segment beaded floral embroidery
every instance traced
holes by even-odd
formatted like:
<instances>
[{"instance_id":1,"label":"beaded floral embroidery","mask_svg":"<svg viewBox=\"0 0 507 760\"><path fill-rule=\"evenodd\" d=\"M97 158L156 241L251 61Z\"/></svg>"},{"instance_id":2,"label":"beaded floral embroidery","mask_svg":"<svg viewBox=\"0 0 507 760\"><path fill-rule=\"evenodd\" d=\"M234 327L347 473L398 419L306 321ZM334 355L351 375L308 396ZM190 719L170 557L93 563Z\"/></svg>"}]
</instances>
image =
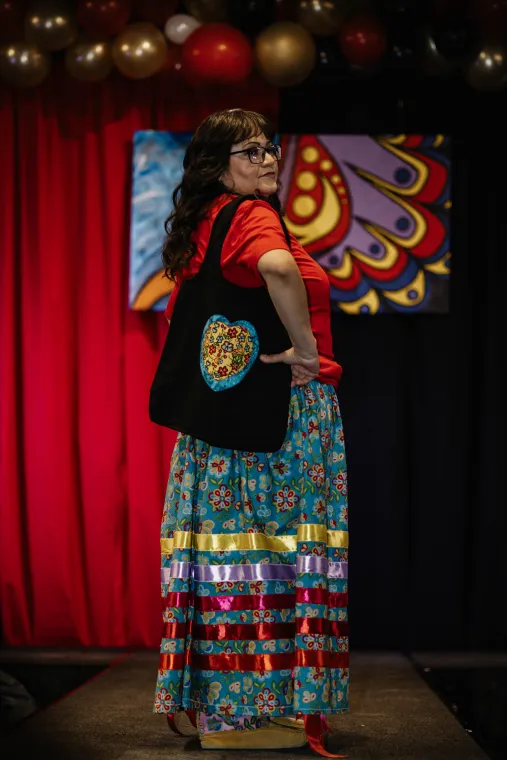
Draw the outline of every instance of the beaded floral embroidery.
<instances>
[{"instance_id":1,"label":"beaded floral embroidery","mask_svg":"<svg viewBox=\"0 0 507 760\"><path fill-rule=\"evenodd\" d=\"M201 371L205 380L209 387L216 391L223 390L237 385L245 376L257 358L259 351L259 342L255 328L250 322L242 320L231 323L222 315L214 315L209 319L204 327L201 344Z\"/></svg>"}]
</instances>

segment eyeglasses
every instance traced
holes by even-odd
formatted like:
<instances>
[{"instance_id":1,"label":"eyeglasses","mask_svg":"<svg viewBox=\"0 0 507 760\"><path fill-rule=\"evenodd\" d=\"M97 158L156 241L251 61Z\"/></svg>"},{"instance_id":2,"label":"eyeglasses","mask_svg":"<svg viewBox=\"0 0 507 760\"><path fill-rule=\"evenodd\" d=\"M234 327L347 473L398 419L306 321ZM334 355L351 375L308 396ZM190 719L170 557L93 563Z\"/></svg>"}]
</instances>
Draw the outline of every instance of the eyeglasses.
<instances>
[{"instance_id":1,"label":"eyeglasses","mask_svg":"<svg viewBox=\"0 0 507 760\"><path fill-rule=\"evenodd\" d=\"M278 162L281 158L281 145L272 145L266 147L256 146L237 151L231 152L230 155L247 154L249 161L253 164L263 164L267 153Z\"/></svg>"}]
</instances>

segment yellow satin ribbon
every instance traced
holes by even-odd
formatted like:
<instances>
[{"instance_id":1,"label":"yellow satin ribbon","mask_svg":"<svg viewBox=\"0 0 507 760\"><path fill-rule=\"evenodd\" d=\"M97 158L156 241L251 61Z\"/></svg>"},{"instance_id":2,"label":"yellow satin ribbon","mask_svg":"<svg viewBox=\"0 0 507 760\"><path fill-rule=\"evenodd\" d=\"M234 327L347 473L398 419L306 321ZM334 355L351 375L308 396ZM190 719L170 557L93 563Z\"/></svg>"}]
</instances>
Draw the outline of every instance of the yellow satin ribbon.
<instances>
[{"instance_id":1,"label":"yellow satin ribbon","mask_svg":"<svg viewBox=\"0 0 507 760\"><path fill-rule=\"evenodd\" d=\"M314 524L304 524L298 526L297 535L283 536L270 536L260 533L224 534L195 534L190 531L175 531L173 538L161 539L161 551L165 554L171 554L174 549L188 549L192 547L200 551L220 551L243 550L247 551L264 550L274 552L284 552L295 551L299 542L321 542L332 548L348 548L348 532L341 530L327 530L326 526Z\"/></svg>"}]
</instances>

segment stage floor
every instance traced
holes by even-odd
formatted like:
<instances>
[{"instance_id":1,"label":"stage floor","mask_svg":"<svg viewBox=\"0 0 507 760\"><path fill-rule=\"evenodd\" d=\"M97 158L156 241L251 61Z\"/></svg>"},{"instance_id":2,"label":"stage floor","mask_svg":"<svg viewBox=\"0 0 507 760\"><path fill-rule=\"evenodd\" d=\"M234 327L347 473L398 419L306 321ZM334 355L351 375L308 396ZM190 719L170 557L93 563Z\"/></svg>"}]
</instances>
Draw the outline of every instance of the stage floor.
<instances>
[{"instance_id":1,"label":"stage floor","mask_svg":"<svg viewBox=\"0 0 507 760\"><path fill-rule=\"evenodd\" d=\"M5 760L20 760L25 757L31 760L164 760L172 758L222 757L226 760L244 760L244 753L202 751L196 738L180 738L169 733L164 716L151 713L158 657L157 652L136 652L118 658L108 667L82 686L14 727L0 737L0 759ZM351 653L350 713L328 719L337 732L328 738L328 751L338 753L348 752L349 760L487 760L488 756L433 691L408 659L398 653ZM317 757L310 749L248 752L248 760L267 760L274 757L301 760ZM112 660L113 654L104 662L105 653L83 652L81 663L104 665ZM9 653L4 650L0 659L0 667L9 660L19 656L15 649ZM45 661L62 661L62 653L46 651ZM42 654L25 655L25 661L42 662ZM68 661L76 662L76 653L69 653ZM418 665L427 664L419 657Z\"/></svg>"}]
</instances>

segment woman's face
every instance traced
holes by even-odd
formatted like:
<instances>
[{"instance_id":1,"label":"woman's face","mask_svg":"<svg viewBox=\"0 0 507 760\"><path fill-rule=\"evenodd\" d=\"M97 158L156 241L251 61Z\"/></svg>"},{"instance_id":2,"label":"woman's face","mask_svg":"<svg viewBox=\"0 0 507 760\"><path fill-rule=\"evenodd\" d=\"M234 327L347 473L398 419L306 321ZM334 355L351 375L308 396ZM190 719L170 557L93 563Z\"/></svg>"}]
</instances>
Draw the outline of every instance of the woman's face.
<instances>
[{"instance_id":1,"label":"woman's face","mask_svg":"<svg viewBox=\"0 0 507 760\"><path fill-rule=\"evenodd\" d=\"M263 158L261 148L269 147L273 144L262 134L232 146L228 172L221 179L228 189L240 194L248 194L259 193L266 196L276 193L278 186L277 182L278 174L278 162L274 156L266 152ZM260 161L262 163L255 163L251 161Z\"/></svg>"}]
</instances>

